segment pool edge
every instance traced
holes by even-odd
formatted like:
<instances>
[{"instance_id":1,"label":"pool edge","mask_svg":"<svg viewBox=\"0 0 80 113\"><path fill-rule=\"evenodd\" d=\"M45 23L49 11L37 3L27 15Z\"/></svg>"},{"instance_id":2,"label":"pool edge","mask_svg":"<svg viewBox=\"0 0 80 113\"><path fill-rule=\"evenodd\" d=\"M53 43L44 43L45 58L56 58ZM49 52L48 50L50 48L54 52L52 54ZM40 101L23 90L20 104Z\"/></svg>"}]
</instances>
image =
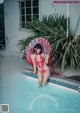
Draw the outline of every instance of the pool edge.
<instances>
[{"instance_id":1,"label":"pool edge","mask_svg":"<svg viewBox=\"0 0 80 113\"><path fill-rule=\"evenodd\" d=\"M62 86L73 89L77 91L78 91L80 84L76 83L74 84L71 80L71 82L63 79L61 80L60 78L52 77L50 78L49 78L48 82L56 84ZM30 73L32 72L21 72L21 73L30 77L36 78L37 80L37 75L35 74Z\"/></svg>"}]
</instances>

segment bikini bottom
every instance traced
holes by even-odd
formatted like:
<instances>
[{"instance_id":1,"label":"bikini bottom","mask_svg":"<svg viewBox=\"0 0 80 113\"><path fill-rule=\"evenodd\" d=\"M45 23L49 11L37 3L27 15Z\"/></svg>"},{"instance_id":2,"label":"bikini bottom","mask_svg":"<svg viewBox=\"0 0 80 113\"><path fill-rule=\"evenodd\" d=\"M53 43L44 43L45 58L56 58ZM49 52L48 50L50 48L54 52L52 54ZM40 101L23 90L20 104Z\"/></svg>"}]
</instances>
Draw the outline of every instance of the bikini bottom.
<instances>
[{"instance_id":1,"label":"bikini bottom","mask_svg":"<svg viewBox=\"0 0 80 113\"><path fill-rule=\"evenodd\" d=\"M47 70L37 70L43 74L47 71L49 70L50 72L50 69L45 69Z\"/></svg>"}]
</instances>

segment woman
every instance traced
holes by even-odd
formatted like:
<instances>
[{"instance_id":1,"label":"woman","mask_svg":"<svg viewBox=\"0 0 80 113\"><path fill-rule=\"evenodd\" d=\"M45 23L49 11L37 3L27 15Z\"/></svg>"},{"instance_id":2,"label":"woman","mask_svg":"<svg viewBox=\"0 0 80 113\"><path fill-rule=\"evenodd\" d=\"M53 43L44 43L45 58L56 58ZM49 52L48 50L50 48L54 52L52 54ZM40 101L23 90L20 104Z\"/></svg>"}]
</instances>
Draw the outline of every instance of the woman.
<instances>
[{"instance_id":1,"label":"woman","mask_svg":"<svg viewBox=\"0 0 80 113\"><path fill-rule=\"evenodd\" d=\"M50 56L43 53L42 52L42 48L41 44L37 43L34 47L33 51L34 49L34 54L31 55L31 57L33 64L34 71L32 72L36 74L37 72L38 77L38 81L39 85L45 85L46 84L48 79L50 76L50 70L48 66L47 67L49 57Z\"/></svg>"}]
</instances>

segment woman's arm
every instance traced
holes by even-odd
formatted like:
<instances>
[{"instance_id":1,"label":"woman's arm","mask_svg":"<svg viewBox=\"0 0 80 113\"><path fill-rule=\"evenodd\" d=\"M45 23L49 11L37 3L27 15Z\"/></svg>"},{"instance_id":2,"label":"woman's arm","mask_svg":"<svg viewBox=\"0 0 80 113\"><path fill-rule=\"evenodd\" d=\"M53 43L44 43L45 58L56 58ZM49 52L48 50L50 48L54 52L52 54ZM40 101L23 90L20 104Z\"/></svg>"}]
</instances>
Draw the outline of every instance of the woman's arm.
<instances>
[{"instance_id":1,"label":"woman's arm","mask_svg":"<svg viewBox=\"0 0 80 113\"><path fill-rule=\"evenodd\" d=\"M37 72L36 68L36 64L34 62L34 56L32 54L31 57L33 64L33 69L34 69L33 73L36 73Z\"/></svg>"},{"instance_id":2,"label":"woman's arm","mask_svg":"<svg viewBox=\"0 0 80 113\"><path fill-rule=\"evenodd\" d=\"M35 63L33 66L34 70L33 73L36 73L37 72Z\"/></svg>"},{"instance_id":3,"label":"woman's arm","mask_svg":"<svg viewBox=\"0 0 80 113\"><path fill-rule=\"evenodd\" d=\"M48 64L49 56L50 55L45 55L45 63Z\"/></svg>"}]
</instances>

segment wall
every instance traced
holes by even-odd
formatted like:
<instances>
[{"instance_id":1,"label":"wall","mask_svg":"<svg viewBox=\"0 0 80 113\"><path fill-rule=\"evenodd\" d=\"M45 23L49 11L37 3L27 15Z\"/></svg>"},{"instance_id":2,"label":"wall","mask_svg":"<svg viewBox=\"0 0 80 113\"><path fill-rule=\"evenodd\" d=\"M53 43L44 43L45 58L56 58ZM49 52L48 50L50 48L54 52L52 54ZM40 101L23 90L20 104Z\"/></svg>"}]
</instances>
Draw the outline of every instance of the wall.
<instances>
[{"instance_id":1,"label":"wall","mask_svg":"<svg viewBox=\"0 0 80 113\"><path fill-rule=\"evenodd\" d=\"M10 51L10 52L14 52L18 50L17 49L16 45L18 41L19 40L25 38L30 35L30 31L28 29L27 31L20 29L20 25L19 10L19 2L16 0L5 0L4 4L4 8L5 22L5 33L6 45L6 49Z\"/></svg>"},{"instance_id":2,"label":"wall","mask_svg":"<svg viewBox=\"0 0 80 113\"><path fill-rule=\"evenodd\" d=\"M20 27L19 9L19 2L16 0L5 0L4 7L5 23L5 34L6 44L6 48L7 48L12 51L12 50L15 51L17 50L16 45L17 41L26 37L30 35L30 31L28 30L24 31L26 30L21 30ZM54 14L55 12L55 11L59 14L61 14L67 16L67 9L66 4L53 4L53 0L40 0L39 3L40 9L39 11L40 15L40 19L42 19L42 16L45 15ZM72 5L74 4L70 5L69 10L70 18L71 18L70 22L71 20L70 26L71 24L70 30L71 28L71 32L73 32L73 34L76 27L77 22L80 15L80 4L78 4ZM78 30L78 34L80 32L79 28Z\"/></svg>"},{"instance_id":3,"label":"wall","mask_svg":"<svg viewBox=\"0 0 80 113\"><path fill-rule=\"evenodd\" d=\"M71 32L75 35L80 35L80 4L70 4L69 7L69 13L71 21L70 20Z\"/></svg>"},{"instance_id":4,"label":"wall","mask_svg":"<svg viewBox=\"0 0 80 113\"><path fill-rule=\"evenodd\" d=\"M41 1L40 4L40 13L42 18L42 15L46 15L53 14L56 12L59 14L63 15L64 14L66 18L67 16L67 5L65 4L54 4L53 1L55 0L39 0ZM80 4L69 4L69 10L70 24L70 30L74 35L77 34L76 35L80 34L80 18L79 20L80 14ZM79 25L76 24L79 23ZM76 33L75 32L76 30Z\"/></svg>"}]
</instances>

